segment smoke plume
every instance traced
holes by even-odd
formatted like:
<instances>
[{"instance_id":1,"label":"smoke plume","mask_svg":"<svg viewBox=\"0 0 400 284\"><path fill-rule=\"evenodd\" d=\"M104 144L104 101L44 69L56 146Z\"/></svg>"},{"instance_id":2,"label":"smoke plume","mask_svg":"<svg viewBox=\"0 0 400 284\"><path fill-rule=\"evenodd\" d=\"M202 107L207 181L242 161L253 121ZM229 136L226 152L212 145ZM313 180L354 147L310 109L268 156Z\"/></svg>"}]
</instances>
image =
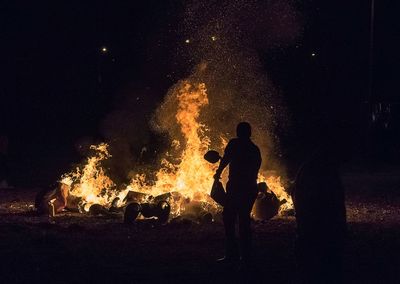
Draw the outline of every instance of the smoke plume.
<instances>
[{"instance_id":1,"label":"smoke plume","mask_svg":"<svg viewBox=\"0 0 400 284\"><path fill-rule=\"evenodd\" d=\"M268 74L260 61L259 53L276 48L283 48L295 42L301 34L301 28L299 16L293 1L190 1L186 3L183 32L185 44L181 44L177 52L177 56L196 66L188 80L205 83L210 104L202 110L200 120L206 127L208 135L211 139L211 148L220 149L221 136L228 139L234 137L236 124L241 121L247 121L253 126L253 139L260 146L263 156L263 169L280 167L276 162L279 155L279 142L276 131L288 128L287 113L279 89L275 87L269 79ZM174 92L168 92L164 102L158 109L156 113L157 126L168 132L172 139L181 139L181 133L174 117L177 104Z\"/></svg>"},{"instance_id":2,"label":"smoke plume","mask_svg":"<svg viewBox=\"0 0 400 284\"><path fill-rule=\"evenodd\" d=\"M287 113L279 89L272 84L260 60L260 52L268 54L268 50L285 47L296 42L302 31L299 16L294 1L219 0L201 1L185 1L184 18L181 29L177 31L182 39L177 48L174 57L188 66L192 66L193 72L185 80L206 84L209 104L201 110L199 121L204 125L204 134L211 138L210 148L221 150L221 138L229 139L235 136L235 127L239 121L248 121L253 127L253 140L260 146L263 157L263 168L268 169L281 167L276 161L279 154L279 140L276 133L288 127ZM114 159L110 162L110 166L120 178L115 180L123 180L124 175L131 175L142 170L141 167L148 162L155 162L162 151L173 140L185 142L175 117L178 105L173 85L152 116L147 109L152 107L151 103L145 103L146 108L141 107L136 99L137 94L133 94L121 108L110 115L103 124L104 134L110 142ZM151 151L146 161L145 153ZM130 174L125 169L135 169Z\"/></svg>"}]
</instances>

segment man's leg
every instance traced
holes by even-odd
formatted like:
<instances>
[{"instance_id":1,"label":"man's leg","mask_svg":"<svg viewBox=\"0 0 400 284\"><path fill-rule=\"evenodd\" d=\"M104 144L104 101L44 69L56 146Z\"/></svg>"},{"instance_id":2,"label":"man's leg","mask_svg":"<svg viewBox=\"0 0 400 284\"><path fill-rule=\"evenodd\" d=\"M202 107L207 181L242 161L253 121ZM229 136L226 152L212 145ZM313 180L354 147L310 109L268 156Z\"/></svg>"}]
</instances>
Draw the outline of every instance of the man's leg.
<instances>
[{"instance_id":1,"label":"man's leg","mask_svg":"<svg viewBox=\"0 0 400 284\"><path fill-rule=\"evenodd\" d=\"M235 224L237 216L237 212L233 203L228 201L224 208L223 213L223 219L225 231L226 241L226 252L225 257L229 258L233 258L237 256L238 252L235 234Z\"/></svg>"},{"instance_id":2,"label":"man's leg","mask_svg":"<svg viewBox=\"0 0 400 284\"><path fill-rule=\"evenodd\" d=\"M242 203L239 209L239 225L240 245L240 251L242 260L247 261L251 258L251 221L250 215L255 199L252 195L252 197L246 199L242 199L244 203Z\"/></svg>"}]
</instances>

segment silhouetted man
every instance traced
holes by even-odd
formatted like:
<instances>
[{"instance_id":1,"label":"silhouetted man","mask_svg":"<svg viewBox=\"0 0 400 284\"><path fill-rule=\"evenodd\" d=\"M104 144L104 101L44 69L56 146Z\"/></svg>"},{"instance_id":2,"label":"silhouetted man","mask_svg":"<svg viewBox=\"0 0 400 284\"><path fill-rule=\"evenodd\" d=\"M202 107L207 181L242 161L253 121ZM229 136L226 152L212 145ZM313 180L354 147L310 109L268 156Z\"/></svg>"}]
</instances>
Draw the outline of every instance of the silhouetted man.
<instances>
[{"instance_id":1,"label":"silhouetted man","mask_svg":"<svg viewBox=\"0 0 400 284\"><path fill-rule=\"evenodd\" d=\"M259 149L251 140L251 125L246 122L242 122L237 125L237 138L231 139L226 147L218 169L215 175L215 179L219 179L221 174L225 167L229 164L229 180L226 187L227 197L223 212L223 219L226 236L226 256L218 261L230 261L234 259L238 256L237 245L235 235L235 227L236 219L239 218L240 254L242 261L248 262L251 252L251 242L250 213L257 195L257 179L258 173L261 163L261 157Z\"/></svg>"},{"instance_id":2,"label":"silhouetted man","mask_svg":"<svg viewBox=\"0 0 400 284\"><path fill-rule=\"evenodd\" d=\"M342 261L345 237L346 233L346 216L344 194L344 189L342 185L338 171L339 156L341 155L340 150L339 143L335 143L336 139L332 138L319 146L302 166L297 174L293 198L296 214L297 229L296 252L297 263L302 280L306 283L342 283Z\"/></svg>"}]
</instances>

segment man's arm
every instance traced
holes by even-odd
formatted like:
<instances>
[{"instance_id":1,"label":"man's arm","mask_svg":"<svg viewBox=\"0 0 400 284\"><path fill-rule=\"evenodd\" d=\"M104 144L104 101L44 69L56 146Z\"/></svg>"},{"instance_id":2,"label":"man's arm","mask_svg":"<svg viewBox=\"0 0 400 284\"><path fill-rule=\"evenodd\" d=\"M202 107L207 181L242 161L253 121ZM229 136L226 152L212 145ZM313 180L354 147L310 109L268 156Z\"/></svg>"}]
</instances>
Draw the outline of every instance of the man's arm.
<instances>
[{"instance_id":1,"label":"man's arm","mask_svg":"<svg viewBox=\"0 0 400 284\"><path fill-rule=\"evenodd\" d=\"M215 179L220 179L222 173L226 166L231 162L232 150L232 144L231 140L226 147L224 153L224 155L221 160L218 169L217 168L216 173L214 176Z\"/></svg>"}]
</instances>

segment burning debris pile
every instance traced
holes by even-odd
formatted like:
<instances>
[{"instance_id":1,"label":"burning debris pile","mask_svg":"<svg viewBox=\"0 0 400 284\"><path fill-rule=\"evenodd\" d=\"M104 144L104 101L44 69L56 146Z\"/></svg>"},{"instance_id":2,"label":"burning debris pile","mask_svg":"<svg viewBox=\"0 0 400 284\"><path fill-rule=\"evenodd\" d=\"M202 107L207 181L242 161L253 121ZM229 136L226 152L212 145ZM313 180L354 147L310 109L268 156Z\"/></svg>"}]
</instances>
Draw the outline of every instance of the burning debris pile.
<instances>
[{"instance_id":1,"label":"burning debris pile","mask_svg":"<svg viewBox=\"0 0 400 284\"><path fill-rule=\"evenodd\" d=\"M221 207L211 199L209 195L216 166L205 161L203 157L210 147L211 140L207 134L210 126L199 122L200 111L209 104L206 85L193 79L179 81L171 90L169 96L174 97L178 103L174 118L184 139L172 141L171 149L161 161L160 169L155 173L155 179L150 179L146 173L137 174L133 177L128 185L118 185L108 176L102 163L113 156L108 151L108 144L92 145L93 155L87 158L83 165L70 172L63 175L56 189L38 197L37 206L40 210L56 214L66 209L78 211L84 213L101 214L107 212L125 212L125 222L129 223L140 217L148 218L157 217L162 223L176 217L210 221L221 211ZM292 203L283 186L279 176L267 176L259 174L260 194L253 211L257 219L268 219L280 212L292 209ZM225 146L226 137L220 135L220 150ZM265 213L262 207L268 207L271 212ZM171 152L180 153L177 158Z\"/></svg>"},{"instance_id":2,"label":"burning debris pile","mask_svg":"<svg viewBox=\"0 0 400 284\"><path fill-rule=\"evenodd\" d=\"M176 49L177 61L184 59L185 63L202 62L190 77L175 84L169 91L164 101L156 111L154 123L155 129L167 133L171 142L169 150L163 156L156 169L142 171L128 160L128 151L110 153L106 143L91 146L93 152L80 167L62 176L55 190L38 196L37 207L57 214L66 208L87 213L125 212L125 222L132 222L137 218L157 217L162 223L175 218L189 218L193 220L211 220L221 211L221 207L209 196L216 165L206 162L202 156L211 149L221 152L232 134L231 129L240 121L247 121L254 127L253 139L260 148L263 155L262 171L259 175L259 194L253 209L253 218L261 220L293 210L292 200L285 190L279 173L270 171L266 168L282 169L276 158L279 154L273 146L278 144L277 131L281 132L288 128L284 104L279 97L279 92L268 78L262 65L257 50L267 50L292 44L302 34L295 6L288 2L244 1L227 1L211 3L207 1L188 1L185 5L184 28L181 32L187 36L184 49ZM140 127L131 130L134 119L128 121L129 130L118 124L127 120L132 110L124 109L116 128L125 130L115 133L115 120L111 121L106 135L110 141L116 136L133 136L125 145L138 140L135 133ZM129 182L124 184L108 172L106 160L120 159L119 167L132 169L133 176L129 174ZM222 178L223 183L227 178L226 173Z\"/></svg>"}]
</instances>

